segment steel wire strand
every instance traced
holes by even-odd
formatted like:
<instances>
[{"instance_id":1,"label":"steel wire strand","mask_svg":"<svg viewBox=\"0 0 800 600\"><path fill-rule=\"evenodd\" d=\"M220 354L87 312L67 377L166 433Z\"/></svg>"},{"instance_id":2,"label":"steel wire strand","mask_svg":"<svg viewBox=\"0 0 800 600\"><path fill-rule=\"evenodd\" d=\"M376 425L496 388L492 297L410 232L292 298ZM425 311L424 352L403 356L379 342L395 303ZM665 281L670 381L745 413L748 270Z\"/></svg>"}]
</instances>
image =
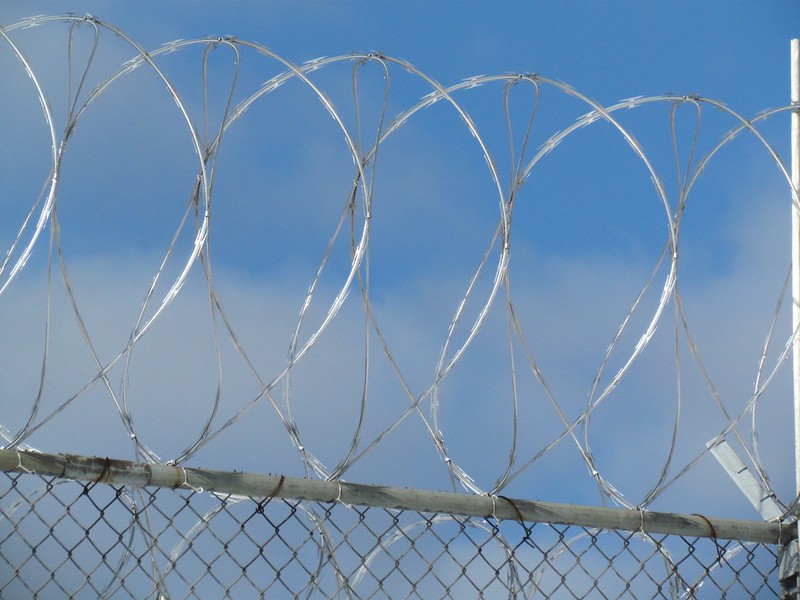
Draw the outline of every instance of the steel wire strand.
<instances>
[{"instance_id":1,"label":"steel wire strand","mask_svg":"<svg viewBox=\"0 0 800 600\"><path fill-rule=\"evenodd\" d=\"M200 247L198 241L206 237L208 224L208 214L207 210L196 239L194 250L181 274L175 281L155 313L130 339L126 348L108 363L105 367L101 367L97 375L79 391L69 398L35 426L28 429L28 436L58 414L85 391L90 388L99 380L104 380L110 389L110 384L107 380L107 372L128 353L135 343L140 339L175 296L184 283L191 265L197 257ZM127 42L139 52L142 62L150 65L165 84L190 127L197 156L202 158L202 153L199 149L199 143L185 108L173 86L144 50L117 28L93 18L61 17L42 18L43 22L54 20L79 21L90 21L97 27L105 27ZM75 114L66 128L64 137L55 155L54 182L58 182L61 162L60 157L66 148L79 120L89 105L117 78L129 70L123 69L95 89ZM139 451L143 452L143 456L157 462L157 457L151 454L148 448L140 445L134 433L132 438ZM20 263L19 259L6 284L10 283ZM201 181L206 179L204 167L201 160ZM121 411L123 422L127 421L130 417ZM162 270L171 251L172 245L162 264ZM41 90L37 80L30 70L32 80L37 81L37 89ZM51 196L55 196L55 184L51 189ZM40 215L40 223L45 224ZM50 123L49 110L46 110ZM54 209L55 199L51 203ZM47 106L42 98L43 106ZM155 286L154 280L151 293ZM207 199L207 193L202 195ZM0 31L6 38L5 33Z\"/></svg>"},{"instance_id":2,"label":"steel wire strand","mask_svg":"<svg viewBox=\"0 0 800 600\"><path fill-rule=\"evenodd\" d=\"M90 17L42 17L23 22L28 26L60 21L69 24L67 118L62 141L56 145L52 117L33 69L7 33L23 24L0 30L37 89L51 133L54 165L41 193L28 212L0 269L13 265L0 293L18 276L44 227L50 226L44 347L37 394L26 424L12 438L12 447L22 443L96 384L102 382L138 452L148 462L163 462L139 437L128 395L130 365L136 345L180 292L191 268L201 269L207 285L217 376L213 402L205 423L172 462L188 460L211 440L238 422L248 410L267 396L299 452L307 472L326 478L338 478L388 436L412 412L420 417L453 482L474 493L483 493L472 475L451 457L439 422L440 388L476 338L502 286L507 319L506 332L511 384L512 433L510 447L492 490L499 491L567 435L572 436L584 462L606 496L629 507L622 494L598 471L588 435L593 411L612 394L649 343L669 303L673 302L676 408L667 455L655 482L640 504L647 505L700 459L692 460L671 479L683 398L679 331L683 336L713 399L727 422L722 435L735 434L768 490L773 490L760 458L755 419L760 400L787 357L798 331L791 335L771 372L764 372L783 293L779 297L758 365L753 395L741 413L732 414L715 388L690 329L678 283L678 257L681 224L689 192L716 152L746 130L760 142L787 179L788 173L776 152L754 125L788 108L773 109L749 121L718 102L698 97L657 96L631 99L610 107L599 106L567 85L534 75L480 76L446 88L405 61L374 53L316 60L297 67L262 46L229 38L177 41L148 54L117 28ZM621 349L620 340L662 264L663 255L607 349L593 381L585 411L570 423L537 365L511 302L510 251L511 215L519 193L535 165L571 133L600 120L612 124L647 168L667 214L669 267L656 308L623 366L601 387L609 362ZM339 126L356 167L356 181L301 308L283 370L271 379L263 378L246 351L225 311L213 278L209 220L217 163L224 133L255 101L294 77L306 84ZM141 306L140 312L124 350L104 364L79 308L62 247L56 199L63 158L78 123L91 104L123 76L146 64L156 72L186 120L200 164L198 179L182 219ZM449 102L480 147L499 198L500 222L450 321L432 382L420 395L412 393L374 314L370 292L370 223L379 147L417 112L443 100ZM356 285L360 293L364 312L362 383L355 428L337 466L330 470L306 448L291 410L293 368L315 345ZM45 379L49 369L53 251L58 258L63 283L82 337L94 360L96 374L79 391L38 421ZM514 337L518 338L531 369L565 429L528 462L518 467L517 442L520 431ZM671 208L663 184L637 139L613 117L614 111L668 101L678 189L676 209ZM508 190L501 188L499 171L473 117L452 95L495 82L503 82L506 124L511 157ZM370 348L373 334L410 402L405 411L362 447L364 416L372 400ZM592 109L567 129L552 136L528 163L525 155L539 99L539 85L551 85L567 95L586 102ZM155 63L155 57L203 43L202 132L194 125L178 92ZM350 224L350 272L321 323L306 339L301 338L315 293L335 243L347 219ZM227 335L262 389L257 397L214 429L223 391L222 335ZM347 60L354 61L352 81L357 128L352 132L324 91L309 79L309 72ZM218 45L230 48L236 55L234 76L215 138L209 141L208 56ZM365 63L379 63L385 75L384 101L373 145L364 149L357 74ZM102 29L109 31L135 48L138 54L81 100ZM288 68L238 105L232 106L239 65L239 48L251 48ZM433 91L384 126L389 94L389 66L398 66L431 86ZM702 105L709 105L736 119L739 124L693 167ZM519 83L531 84L535 90L534 104L519 157L515 156L514 131L509 110L509 90ZM155 292L188 218L193 214L195 245L183 269L159 303ZM675 121L679 105L692 104L698 117L686 167L681 169ZM500 248L490 292L480 305L463 341L457 341L481 278L498 241ZM74 70L73 37L87 23L95 33L83 71ZM31 238L15 262L14 257L39 206L39 218ZM749 445L736 426L747 413L754 421ZM108 378L111 368L123 362L121 389L116 393ZM361 193L364 205L364 223L360 239L356 228L356 197ZM283 411L270 394L279 383L284 385ZM420 405L430 399L430 421L422 414ZM583 442L574 435L577 425L583 428Z\"/></svg>"},{"instance_id":3,"label":"steel wire strand","mask_svg":"<svg viewBox=\"0 0 800 600\"><path fill-rule=\"evenodd\" d=\"M223 128L231 109L240 67L240 56L236 46L224 40L216 45L207 45L203 54L202 73L203 117L203 142L205 149L206 161L212 160L209 176L208 188L209 198L213 200L213 194L217 161L222 140ZM213 141L213 151L207 137L208 124L207 83L207 69L209 52L221 46L228 47L234 52L234 68L223 112L220 121L219 129ZM206 237L204 252L200 254L200 261L208 288L208 299L212 322L213 342L217 371L217 384L211 411L195 440L188 445L172 462L178 464L185 461L202 446L211 429L214 420L219 410L222 393L223 370L219 334L218 317L212 292L214 286L211 267L210 237ZM125 365L127 370L130 363L129 358ZM126 370L125 381L128 379Z\"/></svg>"},{"instance_id":4,"label":"steel wire strand","mask_svg":"<svg viewBox=\"0 0 800 600\"><path fill-rule=\"evenodd\" d=\"M59 179L59 153L54 121L49 104L39 81L29 62L21 50L8 36L7 32L13 29L0 27L0 36L9 45L35 87L38 100L42 109L50 138L50 148L53 165L49 175L49 190L30 239L15 262L5 281L0 286L0 297L26 264L41 233L46 226L54 206ZM4 273L37 205L41 200L41 195L34 204L25 219L5 257L0 268L0 276ZM47 182L43 188L48 187Z\"/></svg>"},{"instance_id":5,"label":"steel wire strand","mask_svg":"<svg viewBox=\"0 0 800 600\"><path fill-rule=\"evenodd\" d=\"M760 398L761 383L764 367L776 328L783 301L791 279L791 269L789 269L774 309L769 329L765 339L754 383L753 398ZM751 423L751 442L753 463L758 472L760 477L769 490L773 489L766 471L763 467L760 452L760 447L758 435L757 419L758 399L750 405Z\"/></svg>"},{"instance_id":6,"label":"steel wire strand","mask_svg":"<svg viewBox=\"0 0 800 600\"><path fill-rule=\"evenodd\" d=\"M390 78L386 64L378 57L371 56L356 61L353 67L351 81L354 105L356 114L356 151L361 168L356 174L354 189L346 205L336 230L329 243L315 278L309 289L309 293L301 311L290 345L286 364L293 364L303 322L311 305L311 296L321 277L323 268L328 259L345 220L350 217L350 239L351 261L356 259L358 248L354 227L354 202L356 190L368 183L361 178L370 166L370 182L374 184L377 165L378 152L372 153L369 162L364 154L362 147L362 128L358 88L358 75L362 67L369 62L377 62L382 68L384 79L384 92L376 134L375 149L381 136L389 100ZM358 421L345 456L332 471L341 474L356 450L366 408L369 358L368 328L365 332L365 359L363 384ZM284 382L284 405L287 411L287 418L296 426L291 415L291 372L287 372ZM368 285L362 288L360 271L357 267L356 276L365 304L369 304ZM369 277L369 245L367 241L363 255L366 277ZM314 470L322 477L330 479L332 475L320 464ZM372 203L372 194L374 189L371 185L364 190L368 208Z\"/></svg>"},{"instance_id":7,"label":"steel wire strand","mask_svg":"<svg viewBox=\"0 0 800 600\"><path fill-rule=\"evenodd\" d=\"M509 146L511 170L509 174L508 194L504 204L511 210L516 195L524 181L520 176L527 148L530 140L540 96L538 83L525 78L520 78L507 80L503 90L503 101ZM513 338L510 312L510 282L507 270L503 279L508 326L507 330L512 391L512 439L504 471L498 477L488 494L492 494L501 489L515 462L518 431L518 408L516 374L514 364ZM519 157L515 157L514 131L509 103L511 89L521 83L530 84L534 91L533 101L524 134ZM475 484L473 479L460 467L454 463L448 451L439 421L439 395L437 386L432 393L430 410L435 436L435 443L451 472L451 477L460 482L463 487L474 493L483 493ZM437 371L442 368L451 338L449 333L441 353ZM484 261L487 259L497 236L502 230L502 222L496 231L492 241L484 256ZM459 313L465 306L473 285L471 281L469 290L459 305ZM483 263L477 270L472 282L477 282ZM451 326L452 333L459 317L458 312ZM510 239L510 227L511 221L509 217L509 230L505 235L506 240ZM509 245L509 240L504 244ZM453 484L455 490L455 480Z\"/></svg>"},{"instance_id":8,"label":"steel wire strand","mask_svg":"<svg viewBox=\"0 0 800 600\"><path fill-rule=\"evenodd\" d=\"M158 274L153 282L144 302L143 303L139 321L138 321L130 340L129 345L125 352L129 358L132 347L145 331L152 323L158 315L160 310L164 308L163 303L158 312L150 318L144 325L141 324L147 306L157 283ZM148 59L145 53L142 51L141 55L132 61L103 84L101 84L89 98L81 110L76 117L76 121L89 104L98 96L100 92L107 88L111 81L126 73L130 72L142 64L148 63L152 64L152 59ZM195 42L190 42L182 41L168 45L156 52L159 54L175 51L176 47L181 47L195 43L203 43L203 40ZM158 271L161 273L172 248L177 240L177 232L170 250L162 263L162 268ZM243 113L240 111L234 111L233 117L238 118ZM229 125L232 119L225 123L221 131ZM112 366L121 357L117 357L106 370ZM200 174L199 181L204 181L207 179ZM175 287L173 287L172 294L173 298L176 293ZM176 98L177 105L182 106L181 102ZM307 350L310 345L308 342L304 350ZM188 271L185 268L184 274ZM324 323L320 329L324 328ZM317 330L317 335L321 332ZM335 116L335 110L332 114ZM195 247L197 250L197 241ZM186 454L184 458L189 457ZM170 294L167 295L169 300ZM201 167L201 172L204 170ZM208 190L205 194L208 195ZM206 222L204 219L204 226Z\"/></svg>"},{"instance_id":9,"label":"steel wire strand","mask_svg":"<svg viewBox=\"0 0 800 600\"><path fill-rule=\"evenodd\" d=\"M676 113L678 108L687 101L680 99L673 102L670 108L669 121L676 177L677 195L675 214L676 244L679 244L680 225L682 221L688 193L688 184L701 127L701 107L699 103L689 100L696 110L696 117L694 131L685 168L681 168L676 129ZM680 424L682 397L681 373L680 369L679 320L678 282L676 277L674 293L676 297L673 303L673 339L675 359L676 390L675 405L675 414L667 454L656 482L636 505L637 509L648 506L658 493L659 488L666 478L675 452ZM629 508L633 508L601 475L597 479L603 492L616 502ZM582 424L584 436L584 444L591 462L591 469L597 472L589 439L589 429L591 421L591 410ZM618 335L610 346L605 358L595 378L595 382L589 396L590 407L596 390L596 385L601 380L604 369L619 338Z\"/></svg>"},{"instance_id":10,"label":"steel wire strand","mask_svg":"<svg viewBox=\"0 0 800 600\"><path fill-rule=\"evenodd\" d=\"M332 470L329 479L338 479L347 468L359 445L368 402L371 340L370 329L370 254L368 246L364 258L364 274L357 272L357 283L364 306L364 354L362 388L357 421L351 438L350 445L345 455ZM367 62L367 59L363 59L354 64L352 81L354 102L356 110L356 125L358 133L358 147L362 162L366 166L367 158L363 151L362 140L362 130L358 97L357 75ZM375 150L382 133L389 101L390 75L387 66L382 60L376 59L382 68L385 83L383 100L374 145ZM355 229L355 207L353 194L350 205L350 238L351 256L354 255L357 241ZM378 156L377 151L371 154L371 180L374 184L376 179L377 161Z\"/></svg>"},{"instance_id":11,"label":"steel wire strand","mask_svg":"<svg viewBox=\"0 0 800 600\"><path fill-rule=\"evenodd\" d=\"M353 256L350 272L338 295L331 305L323 322L298 350L295 350L287 366L267 384L262 386L262 392L206 437L206 443L230 427L258 403L265 395L270 396L269 392L286 377L293 365L307 353L341 308L355 274L366 250L369 230L369 191L363 193L366 218L359 243ZM279 76L271 80L258 92L233 109L229 121L221 130L225 131L232 121L239 118L252 103L264 93L276 89L290 77L298 77L310 87L339 126L343 133L349 150L357 167L359 181L364 176L362 164L354 144L339 114L321 90L307 78L306 73L319 68L315 63L307 64L301 69L273 53L264 46L237 40L238 44L250 47L264 55L277 60L289 68L291 75ZM281 417L290 431L290 436L303 457L304 463L309 464L321 475L325 473L325 467L307 452L300 442L296 425ZM347 204L325 256L329 253L348 210ZM301 311L303 315L311 301L315 284L312 284ZM327 258L323 258L320 268L314 281L318 280ZM280 412L275 401L271 399L274 408ZM297 323L303 323L301 318ZM252 365L248 358L247 363Z\"/></svg>"},{"instance_id":12,"label":"steel wire strand","mask_svg":"<svg viewBox=\"0 0 800 600\"><path fill-rule=\"evenodd\" d=\"M786 343L771 372L762 383L763 366L767 350L777 319L779 309L788 284L788 276L778 298L757 372L755 389L753 395L745 408L715 439L721 439L733 431L738 438L751 461L755 467L759 477L768 491L774 494L768 475L759 460L756 446L751 451L735 427L747 410L753 410L764 392L773 380L779 369L786 361L791 352L793 341L800 332L795 330ZM768 152L784 178L790 179L787 169L774 149L758 131L755 127L756 124L788 109L788 107L781 107L764 111L751 120L746 119L719 102L696 97L692 101L708 104L731 116L738 121L739 125L732 129L700 160L694 173L686 185L687 194L712 158L725 146L730 143L741 133L745 131L752 133ZM678 479L701 460L710 450L705 449L693 459L673 478L663 486L662 491ZM693 351L696 360L700 360L698 352ZM701 367L705 378L709 378L705 369ZM688 324L685 328L688 336ZM719 406L722 400L716 400Z\"/></svg>"},{"instance_id":13,"label":"steel wire strand","mask_svg":"<svg viewBox=\"0 0 800 600\"><path fill-rule=\"evenodd\" d=\"M566 437L571 437L584 462L592 477L596 478L599 474L593 466L593 462L588 455L586 450L574 431L605 398L598 400L590 407L586 409L576 418L570 422L547 382L543 373L534 357L512 304L510 304L511 310L510 314L516 333L526 357L528 365L537 382L542 389L560 421L564 429L558 434L532 457L508 475L505 480L506 485L518 477L552 449ZM650 277L639 294L623 324L614 339L618 339L627 323L641 300L660 267L664 252L652 271Z\"/></svg>"}]
</instances>

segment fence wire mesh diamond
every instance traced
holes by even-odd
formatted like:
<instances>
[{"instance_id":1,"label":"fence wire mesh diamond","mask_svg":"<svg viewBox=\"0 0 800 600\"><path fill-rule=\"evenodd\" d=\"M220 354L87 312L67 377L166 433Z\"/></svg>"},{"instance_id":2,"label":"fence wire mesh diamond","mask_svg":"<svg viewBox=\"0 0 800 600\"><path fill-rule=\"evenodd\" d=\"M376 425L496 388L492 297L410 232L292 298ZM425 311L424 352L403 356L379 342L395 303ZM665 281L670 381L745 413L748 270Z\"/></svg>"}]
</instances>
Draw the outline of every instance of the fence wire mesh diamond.
<instances>
[{"instance_id":1,"label":"fence wire mesh diamond","mask_svg":"<svg viewBox=\"0 0 800 600\"><path fill-rule=\"evenodd\" d=\"M371 598L707 598L778 597L780 587L777 580L778 551L775 545L515 521L278 498L251 498L191 489L148 489L97 483L84 483L22 472L3 474L0 499L0 596L5 597L135 598L290 597Z\"/></svg>"}]
</instances>

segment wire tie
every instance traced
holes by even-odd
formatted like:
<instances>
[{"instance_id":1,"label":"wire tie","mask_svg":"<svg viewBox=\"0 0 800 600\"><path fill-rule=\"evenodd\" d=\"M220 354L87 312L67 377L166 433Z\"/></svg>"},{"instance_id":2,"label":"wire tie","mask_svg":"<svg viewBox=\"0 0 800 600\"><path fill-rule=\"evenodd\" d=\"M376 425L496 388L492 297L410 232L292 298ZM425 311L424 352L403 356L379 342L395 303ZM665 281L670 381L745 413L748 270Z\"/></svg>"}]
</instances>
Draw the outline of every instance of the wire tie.
<instances>
[{"instance_id":1,"label":"wire tie","mask_svg":"<svg viewBox=\"0 0 800 600\"><path fill-rule=\"evenodd\" d=\"M496 511L497 505L496 503L497 499L496 495L493 494L489 495L489 496L492 502L492 510L489 516L493 518L495 521L499 521L498 516L497 518Z\"/></svg>"},{"instance_id":2,"label":"wire tie","mask_svg":"<svg viewBox=\"0 0 800 600\"><path fill-rule=\"evenodd\" d=\"M103 464L103 468L101 472L94 482L96 483L101 482L108 482L110 478L110 458L106 457Z\"/></svg>"},{"instance_id":3,"label":"wire tie","mask_svg":"<svg viewBox=\"0 0 800 600\"><path fill-rule=\"evenodd\" d=\"M341 481L337 481L338 491L335 501L336 502L340 503L345 506L348 510L352 509L352 505L347 503L343 501L341 497L342 495L342 490L343 490Z\"/></svg>"},{"instance_id":4,"label":"wire tie","mask_svg":"<svg viewBox=\"0 0 800 600\"><path fill-rule=\"evenodd\" d=\"M638 508L640 515L640 524L639 531L641 538L647 540L649 537L644 528L645 522L645 509L641 507Z\"/></svg>"},{"instance_id":5,"label":"wire tie","mask_svg":"<svg viewBox=\"0 0 800 600\"><path fill-rule=\"evenodd\" d=\"M714 542L717 549L718 558L718 562L721 564L725 558L725 550L721 546L718 541L716 531L713 525L709 519L703 515L698 513L693 513L693 515L705 521L710 529L711 534L711 538Z\"/></svg>"},{"instance_id":6,"label":"wire tie","mask_svg":"<svg viewBox=\"0 0 800 600\"><path fill-rule=\"evenodd\" d=\"M268 500L271 500L276 497L276 496L280 491L282 487L285 480L285 476L284 475L280 475L279 481L274 489L267 497Z\"/></svg>"},{"instance_id":7,"label":"wire tie","mask_svg":"<svg viewBox=\"0 0 800 600\"><path fill-rule=\"evenodd\" d=\"M516 513L517 519L520 523L524 523L525 520L521 512L513 500L509 498L504 496L498 495L497 497L504 500L509 503Z\"/></svg>"},{"instance_id":8,"label":"wire tie","mask_svg":"<svg viewBox=\"0 0 800 600\"><path fill-rule=\"evenodd\" d=\"M18 466L13 470L18 471L16 470L21 470L29 474L35 474L35 471L28 469L22 465L22 457L21 453L17 450L16 452L18 459Z\"/></svg>"},{"instance_id":9,"label":"wire tie","mask_svg":"<svg viewBox=\"0 0 800 600\"><path fill-rule=\"evenodd\" d=\"M186 486L194 492L199 494L204 492L203 487L195 487L191 485L188 481L188 473L185 468L181 466L180 468L183 473L184 481L179 487L183 487Z\"/></svg>"}]
</instances>

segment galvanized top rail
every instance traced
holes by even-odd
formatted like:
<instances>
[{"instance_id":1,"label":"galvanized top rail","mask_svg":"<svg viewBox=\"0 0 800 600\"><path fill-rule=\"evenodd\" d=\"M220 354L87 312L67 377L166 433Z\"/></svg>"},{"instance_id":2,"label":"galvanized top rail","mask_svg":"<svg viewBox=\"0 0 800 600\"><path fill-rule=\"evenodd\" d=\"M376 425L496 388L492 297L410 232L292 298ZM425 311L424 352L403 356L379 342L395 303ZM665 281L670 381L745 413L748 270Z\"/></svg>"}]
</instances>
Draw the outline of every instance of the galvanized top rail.
<instances>
[{"instance_id":1,"label":"galvanized top rail","mask_svg":"<svg viewBox=\"0 0 800 600\"><path fill-rule=\"evenodd\" d=\"M250 497L255 499L276 498L322 502L339 502L346 505L369 506L527 522L557 524L628 531L744 541L772 544L784 544L797 537L797 523L760 522L710 517L697 514L689 515L624 509L606 508L506 498L502 496L486 496L450 493L384 486L358 484L341 481L326 481L271 475L218 471L170 465L134 463L129 461L71 455L58 455L1 449L0 454L0 470L7 472L29 472L83 482L93 482L140 487L153 486Z\"/></svg>"}]
</instances>

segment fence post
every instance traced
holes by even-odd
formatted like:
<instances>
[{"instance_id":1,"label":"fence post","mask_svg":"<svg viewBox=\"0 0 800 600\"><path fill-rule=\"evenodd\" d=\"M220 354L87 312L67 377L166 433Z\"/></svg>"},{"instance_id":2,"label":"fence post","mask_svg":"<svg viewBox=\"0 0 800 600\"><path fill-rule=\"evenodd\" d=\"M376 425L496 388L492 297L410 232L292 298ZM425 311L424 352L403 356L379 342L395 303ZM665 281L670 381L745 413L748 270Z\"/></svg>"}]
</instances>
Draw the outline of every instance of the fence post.
<instances>
[{"instance_id":1,"label":"fence post","mask_svg":"<svg viewBox=\"0 0 800 600\"><path fill-rule=\"evenodd\" d=\"M791 100L793 107L791 114L791 161L792 187L792 315L793 355L793 389L794 405L796 490L800 496L800 340L797 336L798 328L800 324L800 193L800 117L800 39L791 39ZM800 556L796 539L781 550L779 577L784 590L782 598L800 598L798 579L800 575Z\"/></svg>"}]
</instances>

